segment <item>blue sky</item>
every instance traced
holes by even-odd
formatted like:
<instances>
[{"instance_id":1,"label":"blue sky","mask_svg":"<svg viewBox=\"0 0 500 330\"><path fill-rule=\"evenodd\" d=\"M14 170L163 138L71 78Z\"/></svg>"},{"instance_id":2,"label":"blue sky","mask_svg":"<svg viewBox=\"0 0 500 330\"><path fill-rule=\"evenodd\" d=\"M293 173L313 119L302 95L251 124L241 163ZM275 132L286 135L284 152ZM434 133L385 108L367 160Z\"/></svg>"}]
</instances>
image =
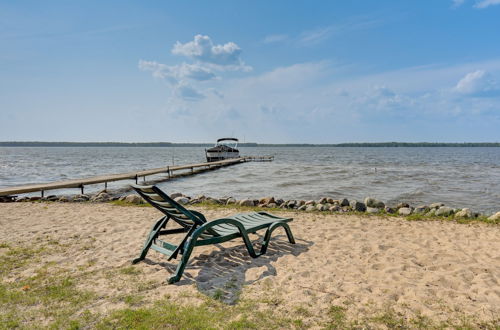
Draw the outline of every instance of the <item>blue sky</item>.
<instances>
[{"instance_id":1,"label":"blue sky","mask_svg":"<svg viewBox=\"0 0 500 330\"><path fill-rule=\"evenodd\" d=\"M500 141L500 0L358 1L146 1L0 1L0 141L144 141L211 142L222 136L235 136L247 142L304 143L327 143L377 141L436 141L449 142Z\"/></svg>"}]
</instances>

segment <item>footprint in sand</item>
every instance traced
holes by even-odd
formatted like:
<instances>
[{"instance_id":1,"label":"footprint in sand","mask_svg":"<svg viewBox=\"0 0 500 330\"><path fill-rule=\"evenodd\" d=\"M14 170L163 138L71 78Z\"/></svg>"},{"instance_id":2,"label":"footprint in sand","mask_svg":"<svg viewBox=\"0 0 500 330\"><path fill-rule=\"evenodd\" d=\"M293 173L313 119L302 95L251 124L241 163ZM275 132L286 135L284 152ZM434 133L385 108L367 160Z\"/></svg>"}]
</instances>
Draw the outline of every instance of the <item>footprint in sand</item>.
<instances>
[{"instance_id":1,"label":"footprint in sand","mask_svg":"<svg viewBox=\"0 0 500 330\"><path fill-rule=\"evenodd\" d=\"M382 270L385 266L386 265L379 263L375 263L377 264L373 264L371 267L371 269L376 270Z\"/></svg>"},{"instance_id":2,"label":"footprint in sand","mask_svg":"<svg viewBox=\"0 0 500 330\"><path fill-rule=\"evenodd\" d=\"M378 245L379 250L384 251L388 250L394 247L391 245L385 245L379 244L381 245Z\"/></svg>"}]
</instances>

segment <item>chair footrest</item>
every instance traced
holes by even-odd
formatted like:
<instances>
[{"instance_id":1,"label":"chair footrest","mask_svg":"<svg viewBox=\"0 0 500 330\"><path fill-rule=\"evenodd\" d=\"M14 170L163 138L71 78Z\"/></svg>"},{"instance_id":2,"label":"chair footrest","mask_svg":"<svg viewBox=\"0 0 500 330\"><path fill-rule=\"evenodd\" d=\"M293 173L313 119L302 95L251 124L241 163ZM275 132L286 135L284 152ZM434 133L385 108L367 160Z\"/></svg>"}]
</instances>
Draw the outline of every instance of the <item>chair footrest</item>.
<instances>
[{"instance_id":1,"label":"chair footrest","mask_svg":"<svg viewBox=\"0 0 500 330\"><path fill-rule=\"evenodd\" d=\"M168 256L171 256L173 253L173 251L169 250L154 244L152 244L150 248L158 252L159 252Z\"/></svg>"},{"instance_id":2,"label":"chair footrest","mask_svg":"<svg viewBox=\"0 0 500 330\"><path fill-rule=\"evenodd\" d=\"M159 239L156 239L152 245L151 244L151 249L152 249L168 256L173 256L174 252L178 247L177 245L174 245Z\"/></svg>"},{"instance_id":3,"label":"chair footrest","mask_svg":"<svg viewBox=\"0 0 500 330\"><path fill-rule=\"evenodd\" d=\"M154 244L163 248L166 249L173 251L179 246L175 245L172 244L159 239L156 239L154 243Z\"/></svg>"}]
</instances>

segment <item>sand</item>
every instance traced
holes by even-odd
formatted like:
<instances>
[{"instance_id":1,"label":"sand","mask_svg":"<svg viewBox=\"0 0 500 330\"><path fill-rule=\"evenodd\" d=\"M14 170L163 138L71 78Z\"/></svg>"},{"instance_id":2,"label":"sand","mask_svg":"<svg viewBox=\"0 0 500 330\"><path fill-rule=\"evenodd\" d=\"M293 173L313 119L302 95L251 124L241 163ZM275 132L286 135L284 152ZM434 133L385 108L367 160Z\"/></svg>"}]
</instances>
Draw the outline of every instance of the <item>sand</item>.
<instances>
[{"instance_id":1,"label":"sand","mask_svg":"<svg viewBox=\"0 0 500 330\"><path fill-rule=\"evenodd\" d=\"M196 303L200 295L213 296L216 291L222 292L224 303L233 304L244 299L276 301L273 308L278 312L287 313L301 306L312 311L308 318L321 319L331 306L346 306L350 318L364 317L388 308L408 317L420 315L437 320L466 317L481 321L492 321L500 316L500 226L479 223L463 224L445 221L410 221L393 217L299 213L287 212L281 215L294 217L291 227L298 243L294 245L289 244L282 230L277 230L266 255L256 259L249 258L241 241L237 240L219 245L196 248L182 280L174 285L167 285L164 281L178 265L152 250L145 261L134 266L141 271L140 282L149 285L142 292L148 302L169 295L175 302ZM130 261L138 255L150 226L161 214L151 207L127 207L108 204L46 203L0 203L0 242L15 246L33 246L53 243L61 248L43 255L40 261L32 266L18 269L4 277L2 281L12 282L33 275L38 267L48 263L80 279L78 285L82 288L98 292L101 297L91 308L102 313L124 306L111 297L131 291L131 286L112 276L106 276L112 270L130 266ZM197 209L212 219L235 213L232 209ZM258 236L253 236L257 245ZM78 277L83 272L88 275Z\"/></svg>"}]
</instances>

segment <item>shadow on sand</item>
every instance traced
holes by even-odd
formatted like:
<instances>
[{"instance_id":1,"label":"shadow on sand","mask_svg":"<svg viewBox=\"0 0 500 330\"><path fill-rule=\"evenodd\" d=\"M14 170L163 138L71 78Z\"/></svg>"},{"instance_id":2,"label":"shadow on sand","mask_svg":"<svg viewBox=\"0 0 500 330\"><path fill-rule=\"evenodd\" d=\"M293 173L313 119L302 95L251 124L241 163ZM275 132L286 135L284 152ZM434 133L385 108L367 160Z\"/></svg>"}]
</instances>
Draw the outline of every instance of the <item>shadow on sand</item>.
<instances>
[{"instance_id":1,"label":"shadow on sand","mask_svg":"<svg viewBox=\"0 0 500 330\"><path fill-rule=\"evenodd\" d=\"M225 247L220 244L213 245L214 250L208 254L196 254L196 247L181 280L173 285L183 285L196 284L199 291L203 294L219 300L227 304L233 304L237 302L243 286L248 285L277 274L277 270L272 264L282 257L288 255L297 256L306 251L312 246L313 242L296 238L296 244L289 244L286 235L276 235L272 239L265 254L257 258L251 258L244 244L230 247ZM174 273L178 263L155 262L146 259L146 263L160 265L166 268L170 273ZM259 238L253 240L254 247L258 252L263 236L253 234ZM198 271L196 276L191 275L193 269Z\"/></svg>"}]
</instances>

